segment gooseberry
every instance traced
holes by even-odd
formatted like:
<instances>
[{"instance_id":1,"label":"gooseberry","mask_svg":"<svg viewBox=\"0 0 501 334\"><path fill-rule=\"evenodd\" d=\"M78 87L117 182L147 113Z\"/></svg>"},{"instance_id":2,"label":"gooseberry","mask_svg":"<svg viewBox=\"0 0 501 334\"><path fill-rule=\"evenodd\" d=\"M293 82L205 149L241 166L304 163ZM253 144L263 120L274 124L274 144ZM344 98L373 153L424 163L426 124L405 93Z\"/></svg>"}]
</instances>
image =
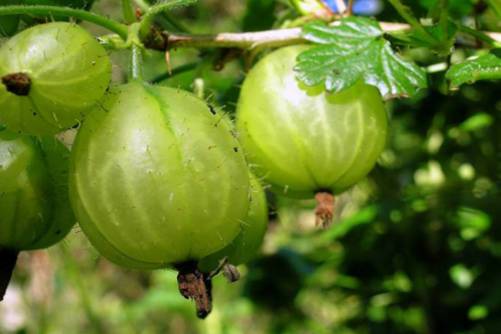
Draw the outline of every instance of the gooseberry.
<instances>
[{"instance_id":1,"label":"gooseberry","mask_svg":"<svg viewBox=\"0 0 501 334\"><path fill-rule=\"evenodd\" d=\"M48 247L58 242L68 233L75 222L68 197L68 179L69 151L55 139L51 138L35 139L31 137L16 134L3 129L0 133L0 251L1 255L0 271L8 272L9 279L18 252L25 250L40 249ZM5 291L8 279L0 281L0 297ZM12 268L3 268L10 263Z\"/></svg>"},{"instance_id":2,"label":"gooseberry","mask_svg":"<svg viewBox=\"0 0 501 334\"><path fill-rule=\"evenodd\" d=\"M173 267L181 271L178 277L181 292L185 297L197 299L198 316L205 317L210 310L209 293L193 293L206 288L204 279L196 266L197 261L227 246L239 234L241 221L248 212L249 183L248 168L239 144L223 116L191 93L176 89L133 82L112 89L103 102L88 115L79 131L73 148L70 178L71 200L81 228L101 254L113 262L129 268L150 269Z\"/></svg>"},{"instance_id":3,"label":"gooseberry","mask_svg":"<svg viewBox=\"0 0 501 334\"><path fill-rule=\"evenodd\" d=\"M53 134L78 124L84 114L102 98L111 78L111 63L104 48L84 29L73 23L61 22L55 22L35 26L23 31L8 40L0 49L0 122L4 123L10 130L34 135Z\"/></svg>"},{"instance_id":4,"label":"gooseberry","mask_svg":"<svg viewBox=\"0 0 501 334\"><path fill-rule=\"evenodd\" d=\"M387 129L387 118L383 101L377 89L362 82L357 83L344 91L335 94L329 93L318 87L306 87L297 81L293 70L298 54L310 47L305 45L284 47L266 56L256 64L246 77L242 87L237 109L237 127L241 135L242 144L257 172L265 178L277 192L286 195L305 198L315 193L324 207L319 208L321 214L329 216L329 201L333 200L330 195L342 192L362 179L373 167L385 144Z\"/></svg>"}]
</instances>

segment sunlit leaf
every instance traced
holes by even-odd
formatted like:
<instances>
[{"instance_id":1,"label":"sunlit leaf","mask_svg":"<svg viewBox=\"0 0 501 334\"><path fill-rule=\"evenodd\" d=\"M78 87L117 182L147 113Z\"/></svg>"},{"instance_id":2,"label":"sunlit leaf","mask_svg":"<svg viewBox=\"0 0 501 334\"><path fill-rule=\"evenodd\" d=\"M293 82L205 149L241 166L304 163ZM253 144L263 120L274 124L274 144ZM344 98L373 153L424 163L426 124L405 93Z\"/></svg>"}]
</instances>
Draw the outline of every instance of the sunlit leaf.
<instances>
[{"instance_id":1,"label":"sunlit leaf","mask_svg":"<svg viewBox=\"0 0 501 334\"><path fill-rule=\"evenodd\" d=\"M456 88L466 83L471 84L480 80L488 80L501 79L501 57L498 52L491 52L491 53L451 66L446 75L446 79L450 80L452 88Z\"/></svg>"},{"instance_id":2,"label":"sunlit leaf","mask_svg":"<svg viewBox=\"0 0 501 334\"><path fill-rule=\"evenodd\" d=\"M402 58L393 51L389 42L383 38L383 32L376 21L367 18L355 17L345 18L339 26L329 26L319 22L315 22L305 26L303 32L306 39L319 45L308 50L299 55L296 70L298 79L308 86L324 85L327 91L334 92L339 92L350 87L359 80L363 80L367 84L377 87L385 98L412 96L421 88L425 88L427 84L425 72L415 64Z\"/></svg>"}]
</instances>

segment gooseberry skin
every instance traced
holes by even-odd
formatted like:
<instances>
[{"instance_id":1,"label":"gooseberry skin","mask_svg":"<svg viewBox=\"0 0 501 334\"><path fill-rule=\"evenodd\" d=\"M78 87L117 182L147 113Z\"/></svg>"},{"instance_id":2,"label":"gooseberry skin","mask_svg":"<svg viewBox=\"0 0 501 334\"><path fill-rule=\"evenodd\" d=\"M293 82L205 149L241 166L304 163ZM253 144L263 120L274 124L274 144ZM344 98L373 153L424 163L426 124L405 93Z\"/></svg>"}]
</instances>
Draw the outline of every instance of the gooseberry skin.
<instances>
[{"instance_id":1,"label":"gooseberry skin","mask_svg":"<svg viewBox=\"0 0 501 334\"><path fill-rule=\"evenodd\" d=\"M203 259L199 262L198 267L202 272L208 273L217 268L221 260L226 257L228 262L233 265L238 265L246 263L250 261L256 257L262 244L268 225L268 212L265 191L255 176L250 175L250 186L251 190L250 197L250 204L247 216L241 223L241 231L235 239L225 248Z\"/></svg>"},{"instance_id":2,"label":"gooseberry skin","mask_svg":"<svg viewBox=\"0 0 501 334\"><path fill-rule=\"evenodd\" d=\"M0 134L0 249L9 249L17 251L46 248L58 242L69 232L75 221L68 198L68 179L69 152L62 144L52 138L44 138L40 140L12 133L1 129Z\"/></svg>"},{"instance_id":3,"label":"gooseberry skin","mask_svg":"<svg viewBox=\"0 0 501 334\"><path fill-rule=\"evenodd\" d=\"M256 166L256 171L264 177L277 192L293 197L308 197L319 191L342 192L363 178L373 167L385 144L387 133L387 117L382 99L376 88L359 82L346 90L336 94L325 93L320 87L305 87L297 81L293 70L298 54L307 49L306 45L284 47L266 56L256 64L247 76L243 84L237 108L237 128L240 134L242 143L250 161Z\"/></svg>"},{"instance_id":4,"label":"gooseberry skin","mask_svg":"<svg viewBox=\"0 0 501 334\"><path fill-rule=\"evenodd\" d=\"M240 220L245 217L248 209L249 181L247 166L238 142L231 133L231 129L220 114L210 109L206 103L188 92L166 87L154 86L134 82L112 89L101 105L91 112L79 131L73 148L70 178L70 197L81 228L99 252L110 260L122 266L138 269L150 269L163 268L179 263L198 260L228 245L240 231Z\"/></svg>"},{"instance_id":5,"label":"gooseberry skin","mask_svg":"<svg viewBox=\"0 0 501 334\"><path fill-rule=\"evenodd\" d=\"M32 82L27 96L20 96L8 91L6 86L0 83L0 121L12 131L35 135L53 134L78 124L85 113L103 97L111 79L111 63L104 48L86 30L75 24L64 22L54 22L36 26L22 31L7 41L0 49L0 78L15 73L26 73Z\"/></svg>"}]
</instances>

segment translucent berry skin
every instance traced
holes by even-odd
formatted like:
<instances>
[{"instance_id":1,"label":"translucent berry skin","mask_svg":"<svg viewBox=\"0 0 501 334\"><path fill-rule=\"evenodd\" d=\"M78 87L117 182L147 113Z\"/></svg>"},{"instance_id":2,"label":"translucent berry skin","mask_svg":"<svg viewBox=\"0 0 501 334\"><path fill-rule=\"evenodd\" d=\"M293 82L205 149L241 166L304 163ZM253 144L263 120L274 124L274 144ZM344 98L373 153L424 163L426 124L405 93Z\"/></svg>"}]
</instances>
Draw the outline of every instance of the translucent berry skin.
<instances>
[{"instance_id":1,"label":"translucent berry skin","mask_svg":"<svg viewBox=\"0 0 501 334\"><path fill-rule=\"evenodd\" d=\"M22 96L12 93L5 84L0 83L0 121L12 131L35 135L53 134L78 124L86 112L102 98L111 80L111 64L106 52L93 36L76 24L64 22L53 22L32 27L19 33L6 42L0 49L0 78L17 73L22 73L28 76L31 82L28 95Z\"/></svg>"},{"instance_id":2,"label":"translucent berry skin","mask_svg":"<svg viewBox=\"0 0 501 334\"><path fill-rule=\"evenodd\" d=\"M235 265L243 264L249 262L257 256L262 245L268 224L268 212L265 192L256 177L251 174L250 181L251 191L249 211L246 218L241 221L241 231L235 239L225 248L207 257L200 261L198 266L201 271L207 273L217 268L222 259L227 258L228 263Z\"/></svg>"},{"instance_id":3,"label":"translucent berry skin","mask_svg":"<svg viewBox=\"0 0 501 334\"><path fill-rule=\"evenodd\" d=\"M40 140L12 133L5 130L0 130L0 248L18 251L45 248L57 243L69 232L75 221L68 198L68 178L69 152L63 145L53 138L45 138Z\"/></svg>"},{"instance_id":4,"label":"translucent berry skin","mask_svg":"<svg viewBox=\"0 0 501 334\"><path fill-rule=\"evenodd\" d=\"M385 144L387 133L387 117L383 101L377 89L360 82L340 93L334 94L326 93L320 87L306 88L297 81L293 70L297 55L309 47L301 45L286 47L275 51L261 59L248 74L242 87L237 109L237 128L249 159L256 166L256 172L264 177L277 192L294 197L308 197L319 191L342 192L366 176L373 167Z\"/></svg>"},{"instance_id":5,"label":"translucent berry skin","mask_svg":"<svg viewBox=\"0 0 501 334\"><path fill-rule=\"evenodd\" d=\"M249 202L249 179L247 166L242 151L229 126L220 114L209 108L207 104L190 93L172 88L153 86L133 82L112 89L101 105L91 112L78 133L72 153L70 184L72 203L82 229L100 253L115 263L129 268L146 269L164 268L174 264L190 261L197 261L227 246L240 231L240 222L247 214Z\"/></svg>"}]
</instances>

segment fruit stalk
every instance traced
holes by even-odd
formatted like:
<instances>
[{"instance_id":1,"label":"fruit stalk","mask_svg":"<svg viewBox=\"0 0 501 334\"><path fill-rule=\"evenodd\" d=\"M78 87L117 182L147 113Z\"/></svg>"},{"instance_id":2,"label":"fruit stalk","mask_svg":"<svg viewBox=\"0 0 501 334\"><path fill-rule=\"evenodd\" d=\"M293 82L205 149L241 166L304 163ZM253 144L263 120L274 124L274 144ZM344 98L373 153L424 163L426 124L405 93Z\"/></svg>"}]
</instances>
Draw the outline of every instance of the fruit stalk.
<instances>
[{"instance_id":1,"label":"fruit stalk","mask_svg":"<svg viewBox=\"0 0 501 334\"><path fill-rule=\"evenodd\" d=\"M14 268L17 260L18 252L14 250L8 249L0 248L0 302L3 301L7 288L11 279Z\"/></svg>"},{"instance_id":2,"label":"fruit stalk","mask_svg":"<svg viewBox=\"0 0 501 334\"><path fill-rule=\"evenodd\" d=\"M212 309L212 283L211 276L198 271L196 262L191 261L174 266L179 272L177 278L179 290L183 297L194 300L196 305L197 315L200 319L206 318Z\"/></svg>"},{"instance_id":3,"label":"fruit stalk","mask_svg":"<svg viewBox=\"0 0 501 334\"><path fill-rule=\"evenodd\" d=\"M133 45L131 50L130 63L130 79L133 79L141 81L142 80L143 72L142 74L143 58L142 51L140 47L136 45Z\"/></svg>"}]
</instances>

